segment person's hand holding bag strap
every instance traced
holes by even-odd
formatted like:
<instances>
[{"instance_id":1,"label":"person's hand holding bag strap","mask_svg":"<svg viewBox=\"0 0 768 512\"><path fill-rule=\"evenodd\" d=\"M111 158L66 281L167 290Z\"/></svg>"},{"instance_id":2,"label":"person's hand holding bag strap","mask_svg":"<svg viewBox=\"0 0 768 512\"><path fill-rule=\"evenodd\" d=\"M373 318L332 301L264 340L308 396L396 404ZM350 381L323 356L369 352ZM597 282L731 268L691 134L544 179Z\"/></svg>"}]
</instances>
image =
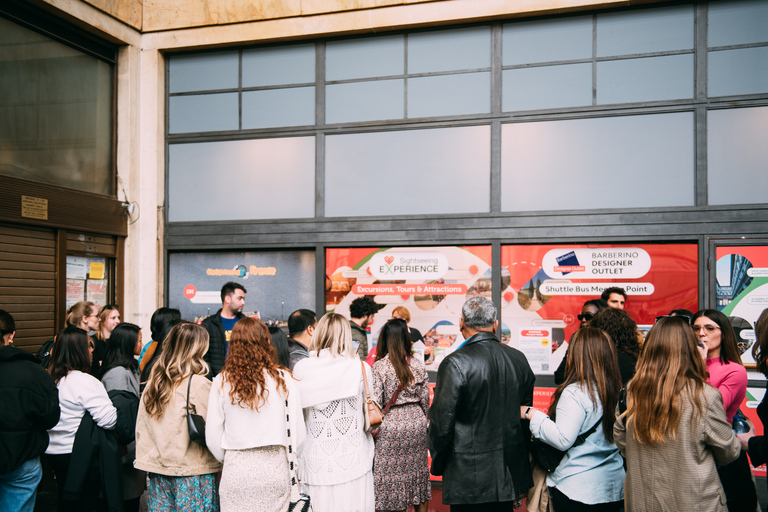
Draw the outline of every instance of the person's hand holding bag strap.
<instances>
[{"instance_id":1,"label":"person's hand holding bag strap","mask_svg":"<svg viewBox=\"0 0 768 512\"><path fill-rule=\"evenodd\" d=\"M202 446L206 446L205 433L205 419L201 415L190 413L189 400L191 381L194 375L194 374L189 377L186 404L186 408L187 422L190 440Z\"/></svg>"}]
</instances>

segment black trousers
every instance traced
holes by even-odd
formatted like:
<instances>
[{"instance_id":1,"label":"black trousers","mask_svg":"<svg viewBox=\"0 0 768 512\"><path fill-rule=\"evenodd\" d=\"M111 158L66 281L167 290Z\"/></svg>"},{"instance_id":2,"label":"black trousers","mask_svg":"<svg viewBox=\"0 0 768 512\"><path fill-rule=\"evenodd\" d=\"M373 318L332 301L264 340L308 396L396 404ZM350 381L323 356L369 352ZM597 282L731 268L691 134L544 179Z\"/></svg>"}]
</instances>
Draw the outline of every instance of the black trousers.
<instances>
[{"instance_id":1,"label":"black trousers","mask_svg":"<svg viewBox=\"0 0 768 512\"><path fill-rule=\"evenodd\" d=\"M718 473L726 495L727 505L729 512L738 512L745 511L752 512L756 510L757 504L757 497L746 452L741 451L739 458L727 465L718 467Z\"/></svg>"},{"instance_id":2,"label":"black trousers","mask_svg":"<svg viewBox=\"0 0 768 512\"><path fill-rule=\"evenodd\" d=\"M508 502L497 502L473 504L450 505L451 512L512 512L514 509L514 504L513 500Z\"/></svg>"},{"instance_id":3,"label":"black trousers","mask_svg":"<svg viewBox=\"0 0 768 512\"><path fill-rule=\"evenodd\" d=\"M556 512L619 512L624 505L623 501L595 504L591 505L576 501L571 499L554 487L548 487L550 497L553 507Z\"/></svg>"},{"instance_id":4,"label":"black trousers","mask_svg":"<svg viewBox=\"0 0 768 512\"><path fill-rule=\"evenodd\" d=\"M71 454L61 454L57 455L45 455L55 475L57 486L57 492L58 512L90 512L98 510L99 495L101 488L99 480L93 481L89 480L83 488L79 500L68 500L63 497L63 492L67 476L71 458Z\"/></svg>"}]
</instances>

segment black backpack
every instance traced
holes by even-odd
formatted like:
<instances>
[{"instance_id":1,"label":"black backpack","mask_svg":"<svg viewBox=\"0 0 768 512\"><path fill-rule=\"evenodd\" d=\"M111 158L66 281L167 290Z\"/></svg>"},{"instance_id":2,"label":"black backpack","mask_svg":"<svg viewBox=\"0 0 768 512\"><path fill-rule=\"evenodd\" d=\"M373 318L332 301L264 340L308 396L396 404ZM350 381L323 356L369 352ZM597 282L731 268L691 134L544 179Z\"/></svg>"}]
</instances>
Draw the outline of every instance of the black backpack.
<instances>
[{"instance_id":1,"label":"black backpack","mask_svg":"<svg viewBox=\"0 0 768 512\"><path fill-rule=\"evenodd\" d=\"M36 353L36 357L40 360L42 367L47 370L50 360L52 350L55 342L56 335L45 342Z\"/></svg>"}]
</instances>

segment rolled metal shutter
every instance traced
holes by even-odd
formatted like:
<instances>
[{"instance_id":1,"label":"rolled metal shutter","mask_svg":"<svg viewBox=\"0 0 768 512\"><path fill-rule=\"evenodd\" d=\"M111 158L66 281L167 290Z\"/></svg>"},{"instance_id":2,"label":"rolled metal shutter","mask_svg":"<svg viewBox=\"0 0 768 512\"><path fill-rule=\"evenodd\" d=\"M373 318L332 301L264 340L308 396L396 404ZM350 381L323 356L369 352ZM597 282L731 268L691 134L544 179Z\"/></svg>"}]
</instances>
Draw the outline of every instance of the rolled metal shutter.
<instances>
[{"instance_id":1,"label":"rolled metal shutter","mask_svg":"<svg viewBox=\"0 0 768 512\"><path fill-rule=\"evenodd\" d=\"M16 325L15 346L34 353L48 339L54 334L56 283L56 239L54 230L23 226L21 227L0 223L0 309L4 309L13 315Z\"/></svg>"}]
</instances>

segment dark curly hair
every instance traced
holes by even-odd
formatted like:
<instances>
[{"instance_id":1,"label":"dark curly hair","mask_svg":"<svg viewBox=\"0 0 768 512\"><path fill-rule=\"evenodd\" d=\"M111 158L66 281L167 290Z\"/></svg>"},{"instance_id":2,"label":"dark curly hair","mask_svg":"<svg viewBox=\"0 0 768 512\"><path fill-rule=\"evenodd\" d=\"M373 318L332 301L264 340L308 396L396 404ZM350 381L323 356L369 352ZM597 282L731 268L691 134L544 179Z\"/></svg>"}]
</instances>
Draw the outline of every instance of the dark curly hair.
<instances>
[{"instance_id":1,"label":"dark curly hair","mask_svg":"<svg viewBox=\"0 0 768 512\"><path fill-rule=\"evenodd\" d=\"M222 371L225 380L229 383L231 388L229 394L233 404L247 407L258 411L260 406L267 402L269 392L266 388L266 382L265 375L269 375L276 383L278 388L287 396L288 392L282 371L290 371L279 366L276 350L272 344L269 329L260 319L252 318L243 318L236 323L232 331L228 355Z\"/></svg>"},{"instance_id":2,"label":"dark curly hair","mask_svg":"<svg viewBox=\"0 0 768 512\"><path fill-rule=\"evenodd\" d=\"M607 333L615 345L618 352L624 352L638 358L641 351L641 346L638 340L638 335L637 324L629 315L626 311L611 307L600 310L591 321L590 326L596 328L600 329Z\"/></svg>"}]
</instances>

